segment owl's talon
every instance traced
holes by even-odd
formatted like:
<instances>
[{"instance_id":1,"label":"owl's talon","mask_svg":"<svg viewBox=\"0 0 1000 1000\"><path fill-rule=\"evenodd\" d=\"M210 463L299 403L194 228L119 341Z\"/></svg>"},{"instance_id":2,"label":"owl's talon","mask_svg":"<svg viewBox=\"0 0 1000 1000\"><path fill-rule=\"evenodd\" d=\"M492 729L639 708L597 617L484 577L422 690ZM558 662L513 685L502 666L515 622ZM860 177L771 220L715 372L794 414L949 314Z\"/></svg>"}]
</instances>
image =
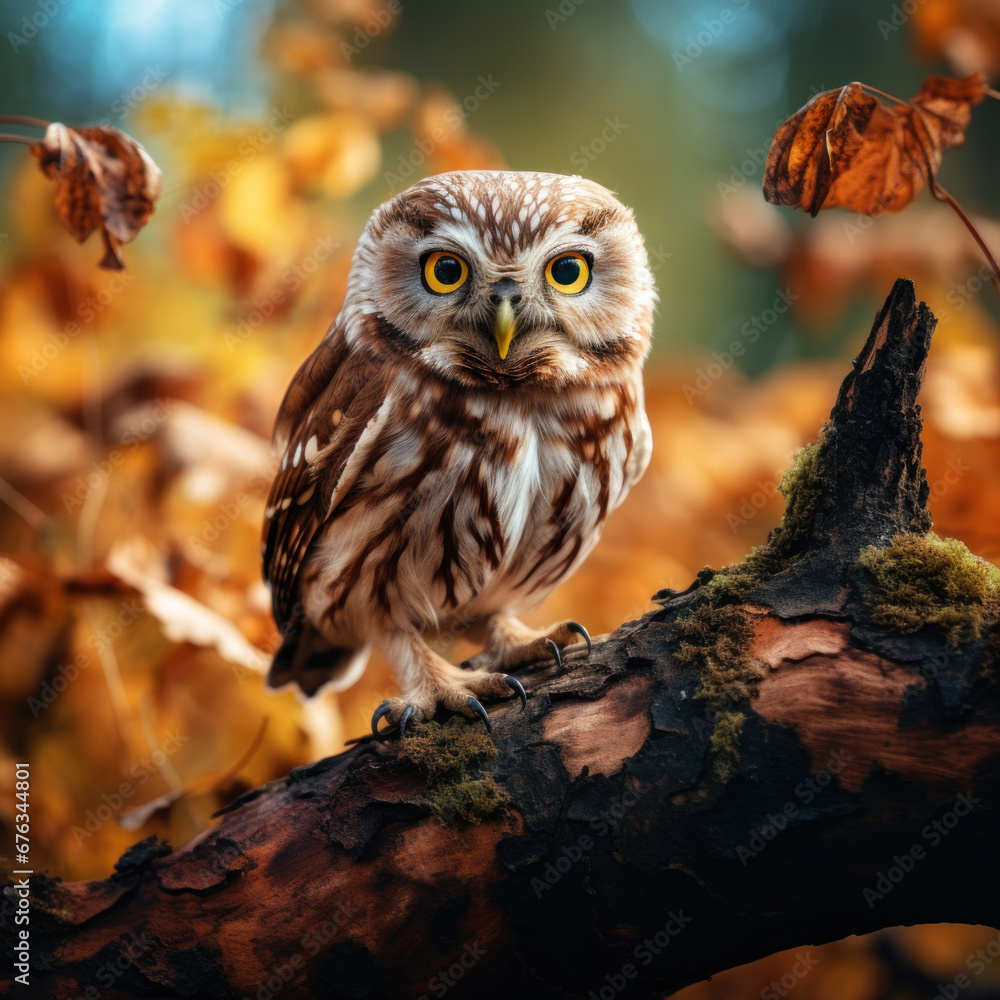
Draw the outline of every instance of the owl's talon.
<instances>
[{"instance_id":1,"label":"owl's talon","mask_svg":"<svg viewBox=\"0 0 1000 1000\"><path fill-rule=\"evenodd\" d=\"M388 700L384 700L377 708L372 716L371 725L373 735L377 737L381 735L378 728L378 722L392 710Z\"/></svg>"},{"instance_id":2,"label":"owl's talon","mask_svg":"<svg viewBox=\"0 0 1000 1000\"><path fill-rule=\"evenodd\" d=\"M522 712L526 709L527 699L526 693L520 681L516 678L509 675L504 676L504 682L517 693L521 702L521 707L520 711Z\"/></svg>"},{"instance_id":3,"label":"owl's talon","mask_svg":"<svg viewBox=\"0 0 1000 1000\"><path fill-rule=\"evenodd\" d=\"M405 737L406 728L415 710L414 705L407 705L400 718L399 723L399 735L401 742Z\"/></svg>"},{"instance_id":4,"label":"owl's talon","mask_svg":"<svg viewBox=\"0 0 1000 1000\"><path fill-rule=\"evenodd\" d=\"M568 621L565 626L567 631L578 634L582 637L586 644L587 648L588 657L592 651L592 643L590 635L584 626L574 621Z\"/></svg>"},{"instance_id":5,"label":"owl's talon","mask_svg":"<svg viewBox=\"0 0 1000 1000\"><path fill-rule=\"evenodd\" d=\"M469 696L466 701L466 704L469 709L481 718L485 725L488 733L492 734L492 727L490 719L484 707L476 698Z\"/></svg>"},{"instance_id":6,"label":"owl's talon","mask_svg":"<svg viewBox=\"0 0 1000 1000\"><path fill-rule=\"evenodd\" d=\"M545 641L555 661L558 668L561 669L563 665L562 660L561 653L556 643L552 639L548 638Z\"/></svg>"}]
</instances>

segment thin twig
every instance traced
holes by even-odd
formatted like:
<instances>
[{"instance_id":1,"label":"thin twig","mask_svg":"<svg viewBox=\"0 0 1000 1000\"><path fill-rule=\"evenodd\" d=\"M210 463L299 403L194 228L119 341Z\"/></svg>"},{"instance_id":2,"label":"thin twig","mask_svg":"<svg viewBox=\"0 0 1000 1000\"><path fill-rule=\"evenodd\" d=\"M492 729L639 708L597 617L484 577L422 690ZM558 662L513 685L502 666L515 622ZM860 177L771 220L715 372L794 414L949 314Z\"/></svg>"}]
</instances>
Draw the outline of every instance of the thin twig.
<instances>
[{"instance_id":1,"label":"thin twig","mask_svg":"<svg viewBox=\"0 0 1000 1000\"><path fill-rule=\"evenodd\" d=\"M938 184L937 179L931 176L931 191L934 197L949 204L958 215L972 235L986 258L992 270L993 282L1000 296L1000 267L991 251L968 216L950 194Z\"/></svg>"},{"instance_id":2,"label":"thin twig","mask_svg":"<svg viewBox=\"0 0 1000 1000\"><path fill-rule=\"evenodd\" d=\"M0 142L10 142L21 143L30 145L34 145L38 140L33 138L12 133L0 133Z\"/></svg>"},{"instance_id":3,"label":"thin twig","mask_svg":"<svg viewBox=\"0 0 1000 1000\"><path fill-rule=\"evenodd\" d=\"M1000 92L997 91L991 88L986 88L985 92L986 96L988 96L994 99L1000 100Z\"/></svg>"},{"instance_id":4,"label":"thin twig","mask_svg":"<svg viewBox=\"0 0 1000 1000\"><path fill-rule=\"evenodd\" d=\"M30 116L20 115L15 114L7 115L0 114L0 123L5 124L18 124L41 128L46 128L52 123L48 121Z\"/></svg>"},{"instance_id":5,"label":"thin twig","mask_svg":"<svg viewBox=\"0 0 1000 1000\"><path fill-rule=\"evenodd\" d=\"M862 88L873 93L881 96L903 106L912 102L901 99L880 89L864 83L860 83Z\"/></svg>"},{"instance_id":6,"label":"thin twig","mask_svg":"<svg viewBox=\"0 0 1000 1000\"><path fill-rule=\"evenodd\" d=\"M242 754L238 760L215 778L212 786L214 790L224 787L225 783L236 777L243 768L252 758L261 744L268 728L270 717L264 716L247 750Z\"/></svg>"}]
</instances>

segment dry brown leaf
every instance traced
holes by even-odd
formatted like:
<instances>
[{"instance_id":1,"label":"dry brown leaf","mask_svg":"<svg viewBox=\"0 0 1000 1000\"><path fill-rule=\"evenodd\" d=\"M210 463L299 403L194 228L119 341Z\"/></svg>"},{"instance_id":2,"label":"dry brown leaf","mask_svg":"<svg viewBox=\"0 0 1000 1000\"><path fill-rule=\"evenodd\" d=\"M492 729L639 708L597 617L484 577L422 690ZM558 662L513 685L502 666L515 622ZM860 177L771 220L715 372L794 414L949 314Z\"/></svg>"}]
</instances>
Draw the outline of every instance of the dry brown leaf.
<instances>
[{"instance_id":1,"label":"dry brown leaf","mask_svg":"<svg viewBox=\"0 0 1000 1000\"><path fill-rule=\"evenodd\" d=\"M165 636L172 641L213 648L227 661L254 672L264 673L269 665L267 656L249 642L239 629L217 612L166 582L166 571L159 554L151 542L139 536L117 542L107 557L106 564L108 571L141 593L148 611L160 622Z\"/></svg>"},{"instance_id":2,"label":"dry brown leaf","mask_svg":"<svg viewBox=\"0 0 1000 1000\"><path fill-rule=\"evenodd\" d=\"M82 243L96 228L100 230L107 250L99 266L121 271L125 266L118 247L132 241L148 220L161 193L161 172L145 149L127 134L111 126L74 129L54 121L47 128L43 140L30 146L43 172L56 181L55 203L61 220L75 238Z\"/></svg>"},{"instance_id":3,"label":"dry brown leaf","mask_svg":"<svg viewBox=\"0 0 1000 1000\"><path fill-rule=\"evenodd\" d=\"M182 470L204 467L214 468L229 481L242 483L247 477L264 474L273 475L270 442L251 431L193 404L182 401L171 401L169 412L162 420L159 427L168 460ZM158 400L134 408L130 413L132 419L142 420L146 412L154 414L163 406Z\"/></svg>"},{"instance_id":4,"label":"dry brown leaf","mask_svg":"<svg viewBox=\"0 0 1000 1000\"><path fill-rule=\"evenodd\" d=\"M764 194L769 202L800 207L814 216L823 208L841 207L870 216L901 211L928 183L932 183L945 148L955 148L963 144L973 105L980 103L988 92L985 77L977 73L960 80L937 76L928 77L912 101L888 107L858 82L817 95L778 129L765 165Z\"/></svg>"},{"instance_id":5,"label":"dry brown leaf","mask_svg":"<svg viewBox=\"0 0 1000 1000\"><path fill-rule=\"evenodd\" d=\"M766 161L763 188L766 199L773 204L798 206L816 216L821 209L841 207L872 218L904 209L927 184L935 198L947 202L959 216L988 260L996 287L1000 295L1000 266L970 219L952 197L935 180L944 149L963 145L973 106L988 96L1000 98L987 84L984 74L974 73L960 80L939 76L926 77L916 96L906 103L858 82L817 95L778 129ZM895 102L889 108L868 90Z\"/></svg>"}]
</instances>

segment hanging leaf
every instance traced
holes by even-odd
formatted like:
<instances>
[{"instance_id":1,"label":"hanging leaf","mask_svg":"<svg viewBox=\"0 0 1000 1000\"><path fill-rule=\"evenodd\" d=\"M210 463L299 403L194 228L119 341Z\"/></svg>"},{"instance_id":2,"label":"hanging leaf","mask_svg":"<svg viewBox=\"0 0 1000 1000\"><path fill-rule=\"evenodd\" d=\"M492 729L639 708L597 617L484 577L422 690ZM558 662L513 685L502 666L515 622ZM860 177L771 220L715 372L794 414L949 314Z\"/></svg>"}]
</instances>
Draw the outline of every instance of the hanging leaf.
<instances>
[{"instance_id":1,"label":"hanging leaf","mask_svg":"<svg viewBox=\"0 0 1000 1000\"><path fill-rule=\"evenodd\" d=\"M1000 292L1000 268L966 214L935 179L945 149L962 146L973 108L987 96L998 97L979 72L958 80L937 75L926 78L916 96L906 103L858 82L819 94L779 127L766 160L763 187L765 198L773 204L800 207L815 217L821 209L841 207L870 217L902 211L927 184L935 197L952 205L988 259ZM876 93L895 103L890 107L878 99Z\"/></svg>"},{"instance_id":2,"label":"hanging leaf","mask_svg":"<svg viewBox=\"0 0 1000 1000\"><path fill-rule=\"evenodd\" d=\"M814 216L822 209L840 207L870 215L901 211L935 177L944 149L963 145L973 105L980 103L988 91L983 74L974 74L960 81L937 76L927 78L911 102L885 106L865 85L857 82L817 95L778 129L765 165L764 192L768 202L804 208Z\"/></svg>"},{"instance_id":3,"label":"hanging leaf","mask_svg":"<svg viewBox=\"0 0 1000 1000\"><path fill-rule=\"evenodd\" d=\"M113 270L122 270L125 266L118 247L132 241L148 220L161 193L161 172L143 147L124 132L109 126L75 129L54 121L48 126L43 139L30 147L44 173L56 181L55 204L62 222L78 241L83 242L96 229L100 229L107 250L99 266Z\"/></svg>"}]
</instances>

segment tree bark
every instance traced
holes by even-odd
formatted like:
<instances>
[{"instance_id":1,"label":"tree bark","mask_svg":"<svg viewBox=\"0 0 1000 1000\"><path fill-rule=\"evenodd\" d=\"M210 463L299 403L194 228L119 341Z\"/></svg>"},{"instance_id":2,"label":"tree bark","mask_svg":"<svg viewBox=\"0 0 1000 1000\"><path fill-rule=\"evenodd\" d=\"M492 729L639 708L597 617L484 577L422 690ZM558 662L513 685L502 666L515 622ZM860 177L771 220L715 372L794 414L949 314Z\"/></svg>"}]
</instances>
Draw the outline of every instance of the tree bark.
<instances>
[{"instance_id":1,"label":"tree bark","mask_svg":"<svg viewBox=\"0 0 1000 1000\"><path fill-rule=\"evenodd\" d=\"M905 923L948 921L998 925L1000 712L996 683L997 589L984 565L930 545L927 566L896 560L902 588L895 604L872 556L902 535L923 545L930 526L916 399L934 320L907 282L898 280L842 388L826 429L785 482L787 515L764 549L723 572L703 571L688 591L657 594L658 609L594 644L592 655L526 669L527 711L507 703L492 707L493 739L465 718L426 724L407 737L370 739L255 790L227 807L217 827L176 851L146 840L129 850L106 880L71 885L34 877L31 916L32 982L40 997L326 997L659 997L716 972L782 949ZM987 581L955 610L940 582ZM2 928L8 955L13 927Z\"/></svg>"}]
</instances>

